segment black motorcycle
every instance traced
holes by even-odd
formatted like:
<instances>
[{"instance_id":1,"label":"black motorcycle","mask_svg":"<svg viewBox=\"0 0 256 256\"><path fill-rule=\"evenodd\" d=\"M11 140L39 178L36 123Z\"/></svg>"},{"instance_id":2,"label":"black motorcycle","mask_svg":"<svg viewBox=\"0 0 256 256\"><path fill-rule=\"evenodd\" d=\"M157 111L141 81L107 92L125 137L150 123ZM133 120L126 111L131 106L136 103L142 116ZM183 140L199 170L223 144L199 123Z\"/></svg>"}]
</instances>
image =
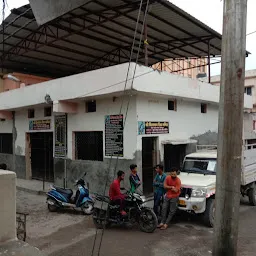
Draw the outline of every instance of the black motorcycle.
<instances>
[{"instance_id":1,"label":"black motorcycle","mask_svg":"<svg viewBox=\"0 0 256 256\"><path fill-rule=\"evenodd\" d=\"M136 193L128 193L125 202L125 210L127 215L123 216L120 212L120 206L112 202L107 196L97 195L95 199L99 202L99 206L97 203L94 209L93 218L94 223L97 228L101 229L109 227L111 224L124 225L131 225L138 224L141 231L148 233L154 232L157 227L158 223L157 217L152 209L144 206L145 200L142 196Z\"/></svg>"}]
</instances>

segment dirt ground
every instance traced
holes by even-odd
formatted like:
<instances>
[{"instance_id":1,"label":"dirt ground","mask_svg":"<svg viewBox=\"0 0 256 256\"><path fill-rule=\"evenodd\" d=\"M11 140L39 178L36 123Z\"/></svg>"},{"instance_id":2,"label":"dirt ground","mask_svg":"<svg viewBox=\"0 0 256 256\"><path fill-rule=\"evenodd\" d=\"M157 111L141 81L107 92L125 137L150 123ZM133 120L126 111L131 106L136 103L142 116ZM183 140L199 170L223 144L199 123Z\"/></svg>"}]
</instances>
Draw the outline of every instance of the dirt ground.
<instances>
[{"instance_id":1,"label":"dirt ground","mask_svg":"<svg viewBox=\"0 0 256 256\"><path fill-rule=\"evenodd\" d=\"M84 216L80 214L72 214L63 212L57 213L52 213L48 211L46 201L46 197L27 193L26 192L18 191L17 194L17 211L22 212L28 213L29 215L27 219L27 228L28 240L32 239L36 239L47 236L57 231L62 228L72 225L76 224L84 220Z\"/></svg>"},{"instance_id":2,"label":"dirt ground","mask_svg":"<svg viewBox=\"0 0 256 256\"><path fill-rule=\"evenodd\" d=\"M95 237L96 232L91 217L87 217L78 213L70 212L49 213L47 209L46 201L44 196L33 195L23 192L17 192L17 210L28 212L29 214L27 225L28 238L27 242L35 246L44 251L47 255L56 256L93 256L91 255L112 256L118 255L127 256L145 256L204 256L211 255L212 245L213 230L202 225L199 218L188 218L187 214L176 219L169 229L165 231L158 230L152 234L146 234L141 232L135 228L129 229L113 227L104 231L100 254L98 254L98 250L101 237L101 231L98 231L96 242ZM241 204L240 212L239 239L238 247L239 249L239 256L254 256L256 249L256 207L250 207L246 201ZM94 253L92 254L94 240L95 242Z\"/></svg>"}]
</instances>

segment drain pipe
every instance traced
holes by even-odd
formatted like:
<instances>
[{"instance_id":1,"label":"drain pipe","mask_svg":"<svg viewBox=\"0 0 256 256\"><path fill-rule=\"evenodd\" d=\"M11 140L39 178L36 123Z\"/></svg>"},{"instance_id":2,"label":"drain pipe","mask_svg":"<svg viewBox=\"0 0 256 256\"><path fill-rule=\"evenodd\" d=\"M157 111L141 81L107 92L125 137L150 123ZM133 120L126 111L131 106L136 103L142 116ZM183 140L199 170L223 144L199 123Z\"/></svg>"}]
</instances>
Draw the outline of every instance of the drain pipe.
<instances>
[{"instance_id":1,"label":"drain pipe","mask_svg":"<svg viewBox=\"0 0 256 256\"><path fill-rule=\"evenodd\" d=\"M15 172L16 172L16 146L17 132L15 122L15 111L12 111L12 139L13 157L12 161L13 169L12 167L14 173Z\"/></svg>"},{"instance_id":2,"label":"drain pipe","mask_svg":"<svg viewBox=\"0 0 256 256\"><path fill-rule=\"evenodd\" d=\"M64 167L64 187L66 190L67 186L67 152L68 154L67 145L67 113L65 113L65 130L64 128L65 132L64 130L65 138L65 152Z\"/></svg>"},{"instance_id":3,"label":"drain pipe","mask_svg":"<svg viewBox=\"0 0 256 256\"><path fill-rule=\"evenodd\" d=\"M15 144L17 137L17 132L15 124L15 111L12 111L12 122L13 120L12 125L13 123L12 128L12 139L13 157L12 162L13 168L12 168L15 173L16 171L16 153L15 155L16 149ZM21 83L21 80L13 75L12 74L8 74L7 73L6 78L17 83Z\"/></svg>"}]
</instances>

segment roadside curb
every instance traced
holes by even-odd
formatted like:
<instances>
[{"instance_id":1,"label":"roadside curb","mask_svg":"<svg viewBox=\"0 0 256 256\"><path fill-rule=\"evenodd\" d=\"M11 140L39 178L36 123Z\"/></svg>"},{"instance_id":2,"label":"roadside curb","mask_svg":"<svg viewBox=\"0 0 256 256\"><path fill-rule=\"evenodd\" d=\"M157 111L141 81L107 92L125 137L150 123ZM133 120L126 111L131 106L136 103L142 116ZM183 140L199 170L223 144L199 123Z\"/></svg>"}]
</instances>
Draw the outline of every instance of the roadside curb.
<instances>
[{"instance_id":1,"label":"roadside curb","mask_svg":"<svg viewBox=\"0 0 256 256\"><path fill-rule=\"evenodd\" d=\"M17 191L21 191L36 195L46 195L47 192L45 191L39 191L31 189L18 186L16 186Z\"/></svg>"}]
</instances>

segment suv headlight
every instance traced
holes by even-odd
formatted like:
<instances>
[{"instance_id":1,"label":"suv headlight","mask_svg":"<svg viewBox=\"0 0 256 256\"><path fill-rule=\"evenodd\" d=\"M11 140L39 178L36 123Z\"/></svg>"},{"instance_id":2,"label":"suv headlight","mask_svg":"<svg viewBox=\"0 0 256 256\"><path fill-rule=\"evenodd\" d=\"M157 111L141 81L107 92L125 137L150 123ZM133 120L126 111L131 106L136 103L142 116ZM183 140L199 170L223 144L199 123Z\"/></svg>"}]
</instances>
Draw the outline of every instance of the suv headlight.
<instances>
[{"instance_id":1,"label":"suv headlight","mask_svg":"<svg viewBox=\"0 0 256 256\"><path fill-rule=\"evenodd\" d=\"M205 188L195 187L197 188L193 188L192 191L191 197L200 197L198 198L206 197L206 195L207 189Z\"/></svg>"}]
</instances>

